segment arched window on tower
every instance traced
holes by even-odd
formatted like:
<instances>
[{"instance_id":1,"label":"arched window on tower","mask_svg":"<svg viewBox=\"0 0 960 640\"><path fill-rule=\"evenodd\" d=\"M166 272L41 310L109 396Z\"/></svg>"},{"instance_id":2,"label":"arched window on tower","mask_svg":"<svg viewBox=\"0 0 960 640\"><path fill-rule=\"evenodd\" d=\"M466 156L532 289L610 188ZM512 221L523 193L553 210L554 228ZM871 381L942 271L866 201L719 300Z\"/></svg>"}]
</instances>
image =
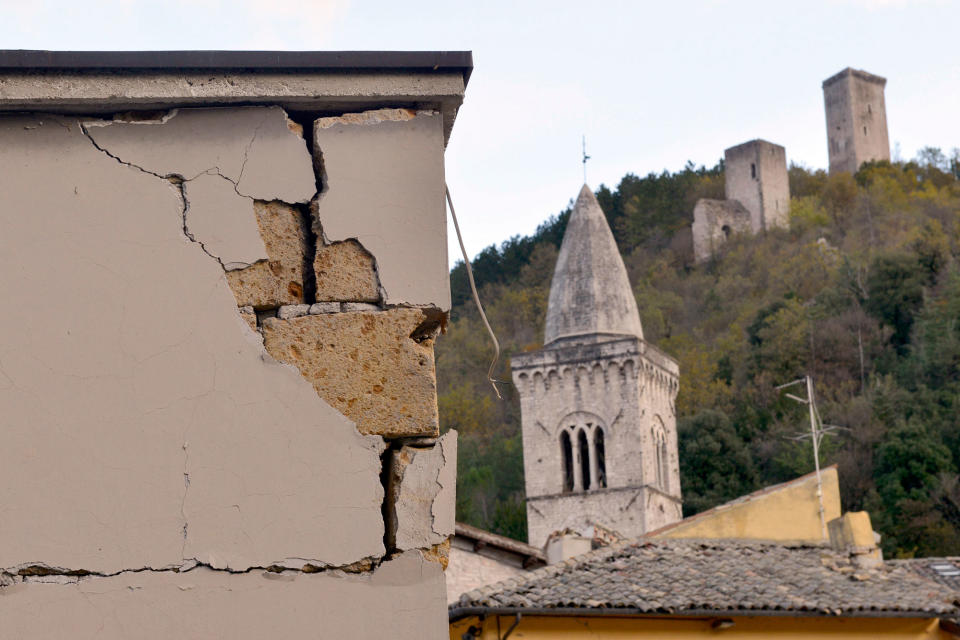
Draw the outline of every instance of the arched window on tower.
<instances>
[{"instance_id":1,"label":"arched window on tower","mask_svg":"<svg viewBox=\"0 0 960 640\"><path fill-rule=\"evenodd\" d=\"M580 429L578 436L578 446L580 462L582 486L583 490L588 490L591 488L590 467L590 458L588 440L586 433L584 429Z\"/></svg>"},{"instance_id":2,"label":"arched window on tower","mask_svg":"<svg viewBox=\"0 0 960 640\"><path fill-rule=\"evenodd\" d=\"M606 488L607 484L605 464L605 446L603 429L597 426L594 433L594 447L596 463L596 479L598 488Z\"/></svg>"},{"instance_id":3,"label":"arched window on tower","mask_svg":"<svg viewBox=\"0 0 960 640\"><path fill-rule=\"evenodd\" d=\"M669 479L667 467L668 461L666 438L661 436L660 447L660 452L658 457L660 464L661 477L660 482L660 486L665 492L669 492Z\"/></svg>"},{"instance_id":4,"label":"arched window on tower","mask_svg":"<svg viewBox=\"0 0 960 640\"><path fill-rule=\"evenodd\" d=\"M656 465L655 474L655 481L657 486L664 491L668 491L667 482L667 473L666 469L667 463L667 451L665 434L662 428L655 428L651 429L652 442Z\"/></svg>"},{"instance_id":5,"label":"arched window on tower","mask_svg":"<svg viewBox=\"0 0 960 640\"><path fill-rule=\"evenodd\" d=\"M574 483L573 449L570 435L568 431L564 430L561 434L561 452L562 456L564 477L563 482L563 492L567 493L573 491Z\"/></svg>"}]
</instances>

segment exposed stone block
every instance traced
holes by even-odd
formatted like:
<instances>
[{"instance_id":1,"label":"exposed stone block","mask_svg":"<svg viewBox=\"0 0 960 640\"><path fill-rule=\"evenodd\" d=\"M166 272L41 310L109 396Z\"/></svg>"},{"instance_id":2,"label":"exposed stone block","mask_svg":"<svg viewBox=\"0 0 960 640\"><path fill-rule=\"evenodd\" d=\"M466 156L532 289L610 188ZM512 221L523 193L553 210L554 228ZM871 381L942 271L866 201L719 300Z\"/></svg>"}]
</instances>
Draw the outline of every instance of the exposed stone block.
<instances>
[{"instance_id":1,"label":"exposed stone block","mask_svg":"<svg viewBox=\"0 0 960 640\"><path fill-rule=\"evenodd\" d=\"M267 258L246 268L227 272L227 278L239 306L249 305L259 309L303 303L304 254L306 250L306 230L303 218L297 209L277 201L268 202L254 201L253 208Z\"/></svg>"},{"instance_id":2,"label":"exposed stone block","mask_svg":"<svg viewBox=\"0 0 960 640\"><path fill-rule=\"evenodd\" d=\"M392 455L387 499L390 505L386 524L388 544L398 550L425 549L442 543L455 533L455 493L457 433L452 430L443 435L433 447L425 448L406 445Z\"/></svg>"},{"instance_id":3,"label":"exposed stone block","mask_svg":"<svg viewBox=\"0 0 960 640\"><path fill-rule=\"evenodd\" d=\"M443 542L433 546L429 549L423 551L423 556L426 560L439 563L445 572L448 568L450 557L451 542L449 538Z\"/></svg>"},{"instance_id":4,"label":"exposed stone block","mask_svg":"<svg viewBox=\"0 0 960 640\"><path fill-rule=\"evenodd\" d=\"M355 239L331 244L321 244L317 246L314 262L314 268L316 279L316 293L318 301L344 301L375 302L380 299L379 285L373 258Z\"/></svg>"},{"instance_id":5,"label":"exposed stone block","mask_svg":"<svg viewBox=\"0 0 960 640\"><path fill-rule=\"evenodd\" d=\"M277 317L283 320L288 320L294 318L301 317L309 314L310 308L311 305L303 304L299 304L297 305L291 305L281 306L278 310Z\"/></svg>"},{"instance_id":6,"label":"exposed stone block","mask_svg":"<svg viewBox=\"0 0 960 640\"><path fill-rule=\"evenodd\" d=\"M239 309L241 316L249 325L254 332L258 331L256 314L254 308L251 306L244 306Z\"/></svg>"},{"instance_id":7,"label":"exposed stone block","mask_svg":"<svg viewBox=\"0 0 960 640\"><path fill-rule=\"evenodd\" d=\"M380 285L387 304L406 304L449 309L450 299L447 251L442 117L436 112L399 109L383 110L316 119L314 129L314 153L318 155L323 184L315 209L315 228L328 243L355 240L375 257Z\"/></svg>"},{"instance_id":8,"label":"exposed stone block","mask_svg":"<svg viewBox=\"0 0 960 640\"><path fill-rule=\"evenodd\" d=\"M361 433L393 436L437 435L438 419L433 345L436 328L425 326L429 317L421 309L398 308L374 313L337 313L305 316L289 320L269 319L262 324L266 348L276 359L296 366L320 396L354 422Z\"/></svg>"},{"instance_id":9,"label":"exposed stone block","mask_svg":"<svg viewBox=\"0 0 960 640\"><path fill-rule=\"evenodd\" d=\"M338 302L319 302L321 303L316 303L310 306L309 314L314 315L328 313L338 313L341 309L341 304Z\"/></svg>"},{"instance_id":10,"label":"exposed stone block","mask_svg":"<svg viewBox=\"0 0 960 640\"><path fill-rule=\"evenodd\" d=\"M376 312L381 310L377 305L368 303L344 302L341 306L341 310L344 312Z\"/></svg>"}]
</instances>

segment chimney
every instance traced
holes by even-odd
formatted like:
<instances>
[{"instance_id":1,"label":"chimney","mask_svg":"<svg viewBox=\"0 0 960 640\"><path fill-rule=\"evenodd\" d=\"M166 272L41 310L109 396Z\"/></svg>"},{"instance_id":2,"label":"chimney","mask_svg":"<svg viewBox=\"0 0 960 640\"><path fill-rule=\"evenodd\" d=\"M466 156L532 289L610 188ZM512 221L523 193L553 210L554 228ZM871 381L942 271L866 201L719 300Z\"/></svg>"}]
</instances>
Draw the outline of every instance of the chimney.
<instances>
[{"instance_id":1,"label":"chimney","mask_svg":"<svg viewBox=\"0 0 960 640\"><path fill-rule=\"evenodd\" d=\"M883 563L882 551L879 547L880 535L874 531L868 513L864 511L858 512L849 512L827 523L831 547L839 550L849 552L854 563L861 568L873 568Z\"/></svg>"}]
</instances>

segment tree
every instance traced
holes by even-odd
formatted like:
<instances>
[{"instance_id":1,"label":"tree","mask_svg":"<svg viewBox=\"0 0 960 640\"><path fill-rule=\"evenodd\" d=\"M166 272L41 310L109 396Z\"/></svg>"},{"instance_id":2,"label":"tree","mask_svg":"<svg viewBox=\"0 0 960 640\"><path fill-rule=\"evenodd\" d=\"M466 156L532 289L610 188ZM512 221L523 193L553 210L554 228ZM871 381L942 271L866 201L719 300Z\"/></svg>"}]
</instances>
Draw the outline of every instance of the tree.
<instances>
[{"instance_id":1,"label":"tree","mask_svg":"<svg viewBox=\"0 0 960 640\"><path fill-rule=\"evenodd\" d=\"M753 490L756 486L757 479L750 450L737 433L727 416L719 411L707 410L690 417L682 418L678 425L679 454L681 478L684 500L684 515L688 516L725 501L730 500Z\"/></svg>"}]
</instances>

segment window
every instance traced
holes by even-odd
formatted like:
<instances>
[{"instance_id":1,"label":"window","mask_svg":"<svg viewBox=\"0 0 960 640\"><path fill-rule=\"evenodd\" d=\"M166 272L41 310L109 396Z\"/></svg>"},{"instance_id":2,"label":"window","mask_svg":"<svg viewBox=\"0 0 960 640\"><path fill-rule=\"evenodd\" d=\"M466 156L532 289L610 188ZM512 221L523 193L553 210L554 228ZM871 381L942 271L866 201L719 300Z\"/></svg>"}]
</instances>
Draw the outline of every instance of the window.
<instances>
[{"instance_id":1,"label":"window","mask_svg":"<svg viewBox=\"0 0 960 640\"><path fill-rule=\"evenodd\" d=\"M866 137L867 134L867 128L865 125L863 128L863 132Z\"/></svg>"},{"instance_id":2,"label":"window","mask_svg":"<svg viewBox=\"0 0 960 640\"><path fill-rule=\"evenodd\" d=\"M660 448L658 459L660 466L661 477L660 480L660 487L665 491L669 491L669 486L667 466L668 459L667 452L667 447L665 438L661 437Z\"/></svg>"},{"instance_id":3,"label":"window","mask_svg":"<svg viewBox=\"0 0 960 640\"><path fill-rule=\"evenodd\" d=\"M561 449L564 475L563 492L569 492L573 491L574 485L574 479L573 456L572 444L569 432L565 430L561 434Z\"/></svg>"},{"instance_id":4,"label":"window","mask_svg":"<svg viewBox=\"0 0 960 640\"><path fill-rule=\"evenodd\" d=\"M596 480L598 488L607 488L605 461L604 434L601 428L597 427L594 434L594 448L596 460Z\"/></svg>"},{"instance_id":5,"label":"window","mask_svg":"<svg viewBox=\"0 0 960 640\"><path fill-rule=\"evenodd\" d=\"M668 453L665 433L661 423L658 427L651 428L651 436L656 466L654 480L657 486L664 491L669 491L668 472L667 468L668 460Z\"/></svg>"},{"instance_id":6,"label":"window","mask_svg":"<svg viewBox=\"0 0 960 640\"><path fill-rule=\"evenodd\" d=\"M872 108L870 104L867 105L868 113L868 114L872 114Z\"/></svg>"},{"instance_id":7,"label":"window","mask_svg":"<svg viewBox=\"0 0 960 640\"><path fill-rule=\"evenodd\" d=\"M729 238L729 237L731 233L731 229L729 225L723 225L721 229L722 233L723 233L725 238Z\"/></svg>"},{"instance_id":8,"label":"window","mask_svg":"<svg viewBox=\"0 0 960 640\"><path fill-rule=\"evenodd\" d=\"M582 486L583 490L589 490L591 487L590 460L588 440L586 433L584 429L580 429L578 436L578 449L580 462Z\"/></svg>"},{"instance_id":9,"label":"window","mask_svg":"<svg viewBox=\"0 0 960 640\"><path fill-rule=\"evenodd\" d=\"M559 440L560 459L555 461L560 463L560 476L554 482L563 481L553 485L558 493L584 492L608 486L606 459L606 431L599 416L588 412L577 411L565 416L557 427L556 436Z\"/></svg>"},{"instance_id":10,"label":"window","mask_svg":"<svg viewBox=\"0 0 960 640\"><path fill-rule=\"evenodd\" d=\"M751 177L755 180L757 176L756 173L756 167L755 163L751 163Z\"/></svg>"}]
</instances>

